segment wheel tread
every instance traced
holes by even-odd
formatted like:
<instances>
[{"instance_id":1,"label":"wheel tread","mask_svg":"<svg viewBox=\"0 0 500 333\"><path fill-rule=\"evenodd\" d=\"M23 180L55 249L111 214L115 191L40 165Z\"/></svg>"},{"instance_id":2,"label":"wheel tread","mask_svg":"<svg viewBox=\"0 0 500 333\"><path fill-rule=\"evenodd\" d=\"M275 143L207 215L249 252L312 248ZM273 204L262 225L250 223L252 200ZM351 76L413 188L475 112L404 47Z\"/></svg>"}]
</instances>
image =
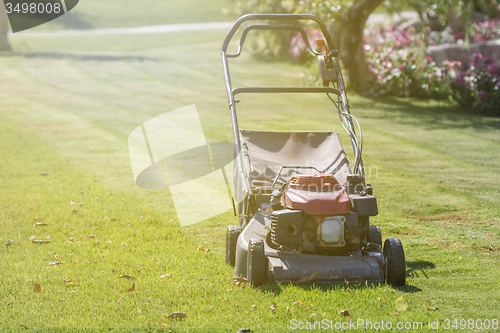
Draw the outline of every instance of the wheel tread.
<instances>
[{"instance_id":1,"label":"wheel tread","mask_svg":"<svg viewBox=\"0 0 500 333\"><path fill-rule=\"evenodd\" d=\"M229 225L227 230L226 237L226 264L229 264L233 266L235 265L235 260L237 241L239 236L241 232L241 227L239 226L233 225Z\"/></svg>"},{"instance_id":2,"label":"wheel tread","mask_svg":"<svg viewBox=\"0 0 500 333\"><path fill-rule=\"evenodd\" d=\"M404 286L406 283L406 276L405 257L403 248L402 244L400 240L396 238L390 238L385 241L384 246L384 254L387 258L388 272L387 283L396 286Z\"/></svg>"},{"instance_id":3,"label":"wheel tread","mask_svg":"<svg viewBox=\"0 0 500 333\"><path fill-rule=\"evenodd\" d=\"M266 265L267 261L265 256L264 243L263 239L251 239L249 243L248 252L247 270L247 274L248 284L254 287L258 287L268 280L267 275L267 269Z\"/></svg>"}]
</instances>

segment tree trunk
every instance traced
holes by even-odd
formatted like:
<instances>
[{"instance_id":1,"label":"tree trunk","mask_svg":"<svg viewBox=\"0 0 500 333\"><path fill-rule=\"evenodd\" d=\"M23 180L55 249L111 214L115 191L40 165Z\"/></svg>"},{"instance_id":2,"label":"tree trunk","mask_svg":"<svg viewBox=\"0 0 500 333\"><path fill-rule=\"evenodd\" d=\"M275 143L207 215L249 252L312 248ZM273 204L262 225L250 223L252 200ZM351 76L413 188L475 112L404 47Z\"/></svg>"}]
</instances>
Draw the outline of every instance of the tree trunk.
<instances>
[{"instance_id":1,"label":"tree trunk","mask_svg":"<svg viewBox=\"0 0 500 333\"><path fill-rule=\"evenodd\" d=\"M355 92L360 93L368 91L372 86L376 79L375 74L369 70L365 57L363 46L363 32L368 16L385 0L357 0L348 8L343 13L341 17L333 27L336 46L339 51L339 58L343 61L344 67L348 73L351 87Z\"/></svg>"},{"instance_id":2,"label":"tree trunk","mask_svg":"<svg viewBox=\"0 0 500 333\"><path fill-rule=\"evenodd\" d=\"M8 18L4 4L3 0L0 0L0 51L12 51L11 47L9 43L7 34L9 25L8 22Z\"/></svg>"}]
</instances>

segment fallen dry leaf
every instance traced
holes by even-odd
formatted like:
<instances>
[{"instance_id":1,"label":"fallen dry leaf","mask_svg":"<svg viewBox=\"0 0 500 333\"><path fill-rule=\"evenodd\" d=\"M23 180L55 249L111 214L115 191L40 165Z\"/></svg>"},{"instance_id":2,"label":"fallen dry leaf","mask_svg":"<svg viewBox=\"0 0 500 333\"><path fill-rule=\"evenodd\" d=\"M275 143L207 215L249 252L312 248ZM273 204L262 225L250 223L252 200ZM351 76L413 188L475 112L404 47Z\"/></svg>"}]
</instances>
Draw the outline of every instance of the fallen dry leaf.
<instances>
[{"instance_id":1,"label":"fallen dry leaf","mask_svg":"<svg viewBox=\"0 0 500 333\"><path fill-rule=\"evenodd\" d=\"M161 328L168 327L168 324L159 324L158 327Z\"/></svg>"},{"instance_id":2,"label":"fallen dry leaf","mask_svg":"<svg viewBox=\"0 0 500 333\"><path fill-rule=\"evenodd\" d=\"M85 236L85 238L94 238L95 236L96 235L93 234Z\"/></svg>"},{"instance_id":3,"label":"fallen dry leaf","mask_svg":"<svg viewBox=\"0 0 500 333\"><path fill-rule=\"evenodd\" d=\"M82 206L84 205L84 202L81 202L77 205Z\"/></svg>"},{"instance_id":4,"label":"fallen dry leaf","mask_svg":"<svg viewBox=\"0 0 500 333\"><path fill-rule=\"evenodd\" d=\"M64 256L56 254L55 257L55 259L64 258Z\"/></svg>"},{"instance_id":5,"label":"fallen dry leaf","mask_svg":"<svg viewBox=\"0 0 500 333\"><path fill-rule=\"evenodd\" d=\"M256 307L256 305L252 305L251 308L253 311Z\"/></svg>"},{"instance_id":6,"label":"fallen dry leaf","mask_svg":"<svg viewBox=\"0 0 500 333\"><path fill-rule=\"evenodd\" d=\"M275 303L273 302L271 306L270 307L270 308L273 312L277 307Z\"/></svg>"},{"instance_id":7,"label":"fallen dry leaf","mask_svg":"<svg viewBox=\"0 0 500 333\"><path fill-rule=\"evenodd\" d=\"M129 274L125 274L118 277L119 278L134 279L135 277Z\"/></svg>"},{"instance_id":8,"label":"fallen dry leaf","mask_svg":"<svg viewBox=\"0 0 500 333\"><path fill-rule=\"evenodd\" d=\"M40 283L37 282L33 284L33 288L34 292L41 292L42 290Z\"/></svg>"},{"instance_id":9,"label":"fallen dry leaf","mask_svg":"<svg viewBox=\"0 0 500 333\"><path fill-rule=\"evenodd\" d=\"M293 303L293 305L297 305L297 307L299 307L304 304L300 301L297 301Z\"/></svg>"},{"instance_id":10,"label":"fallen dry leaf","mask_svg":"<svg viewBox=\"0 0 500 333\"><path fill-rule=\"evenodd\" d=\"M178 319L187 318L187 314L183 312L174 312L166 316L167 318L172 319Z\"/></svg>"},{"instance_id":11,"label":"fallen dry leaf","mask_svg":"<svg viewBox=\"0 0 500 333\"><path fill-rule=\"evenodd\" d=\"M343 310L339 312L340 315L345 316L351 316L351 315L348 310Z\"/></svg>"},{"instance_id":12,"label":"fallen dry leaf","mask_svg":"<svg viewBox=\"0 0 500 333\"><path fill-rule=\"evenodd\" d=\"M74 202L70 202L70 205L76 205L76 203Z\"/></svg>"},{"instance_id":13,"label":"fallen dry leaf","mask_svg":"<svg viewBox=\"0 0 500 333\"><path fill-rule=\"evenodd\" d=\"M61 265L62 263L58 261L54 261L56 262L49 262L46 264L51 265Z\"/></svg>"},{"instance_id":14,"label":"fallen dry leaf","mask_svg":"<svg viewBox=\"0 0 500 333\"><path fill-rule=\"evenodd\" d=\"M296 282L301 283L308 283L314 281L317 277L319 273L319 270L317 271L311 275L300 279Z\"/></svg>"},{"instance_id":15,"label":"fallen dry leaf","mask_svg":"<svg viewBox=\"0 0 500 333\"><path fill-rule=\"evenodd\" d=\"M401 316L400 315L399 313L394 313L393 315L397 317Z\"/></svg>"},{"instance_id":16,"label":"fallen dry leaf","mask_svg":"<svg viewBox=\"0 0 500 333\"><path fill-rule=\"evenodd\" d=\"M42 176L46 176L49 174L46 172L41 172L40 175Z\"/></svg>"},{"instance_id":17,"label":"fallen dry leaf","mask_svg":"<svg viewBox=\"0 0 500 333\"><path fill-rule=\"evenodd\" d=\"M436 307L435 307L426 307L426 310L431 310L436 311L440 309Z\"/></svg>"},{"instance_id":18,"label":"fallen dry leaf","mask_svg":"<svg viewBox=\"0 0 500 333\"><path fill-rule=\"evenodd\" d=\"M289 308L290 307L285 308L287 309L287 311L292 313L293 311L293 309Z\"/></svg>"},{"instance_id":19,"label":"fallen dry leaf","mask_svg":"<svg viewBox=\"0 0 500 333\"><path fill-rule=\"evenodd\" d=\"M139 314L142 313L142 309L140 309L136 312Z\"/></svg>"},{"instance_id":20,"label":"fallen dry leaf","mask_svg":"<svg viewBox=\"0 0 500 333\"><path fill-rule=\"evenodd\" d=\"M206 252L209 252L210 250L200 245L199 247L198 245L198 250Z\"/></svg>"},{"instance_id":21,"label":"fallen dry leaf","mask_svg":"<svg viewBox=\"0 0 500 333\"><path fill-rule=\"evenodd\" d=\"M80 211L76 210L72 210L71 214L72 212L72 214L76 214Z\"/></svg>"},{"instance_id":22,"label":"fallen dry leaf","mask_svg":"<svg viewBox=\"0 0 500 333\"><path fill-rule=\"evenodd\" d=\"M13 242L14 241L10 239L9 238L5 244L5 246L10 246Z\"/></svg>"},{"instance_id":23,"label":"fallen dry leaf","mask_svg":"<svg viewBox=\"0 0 500 333\"><path fill-rule=\"evenodd\" d=\"M171 275L167 273L168 274L165 274L159 277L162 278L170 278L171 276Z\"/></svg>"},{"instance_id":24,"label":"fallen dry leaf","mask_svg":"<svg viewBox=\"0 0 500 333\"><path fill-rule=\"evenodd\" d=\"M38 222L34 224L33 227L44 226L48 226L48 223Z\"/></svg>"}]
</instances>

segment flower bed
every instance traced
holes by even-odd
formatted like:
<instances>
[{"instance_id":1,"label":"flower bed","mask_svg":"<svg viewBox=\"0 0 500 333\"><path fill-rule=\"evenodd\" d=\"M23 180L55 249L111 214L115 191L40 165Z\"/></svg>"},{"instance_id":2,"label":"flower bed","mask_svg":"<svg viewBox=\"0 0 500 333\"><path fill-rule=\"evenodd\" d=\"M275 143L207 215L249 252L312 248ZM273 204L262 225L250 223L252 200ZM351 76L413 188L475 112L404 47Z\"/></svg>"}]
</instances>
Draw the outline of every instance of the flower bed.
<instances>
[{"instance_id":1,"label":"flower bed","mask_svg":"<svg viewBox=\"0 0 500 333\"><path fill-rule=\"evenodd\" d=\"M430 97L440 98L448 93L449 84L443 78L442 69L438 66L425 54L426 44L426 32L417 32L413 27L406 31L396 26L391 27L382 27L365 30L365 51L369 68L378 77L373 93L378 95L383 94L401 96Z\"/></svg>"},{"instance_id":2,"label":"flower bed","mask_svg":"<svg viewBox=\"0 0 500 333\"><path fill-rule=\"evenodd\" d=\"M446 98L460 106L473 108L475 112L489 114L500 115L500 66L491 59L478 53L473 54L471 63L455 61L446 61L441 65L436 64L425 52L427 45L435 44L435 40L431 39L428 31L417 32L413 29L404 31L396 26L365 30L365 50L370 69L377 77L377 82L373 93L400 96ZM500 20L494 20L477 24L473 26L471 38L473 42L485 41L500 37ZM446 30L442 35L442 42L446 39ZM455 39L461 37L457 35Z\"/></svg>"},{"instance_id":3,"label":"flower bed","mask_svg":"<svg viewBox=\"0 0 500 333\"><path fill-rule=\"evenodd\" d=\"M450 80L451 93L449 97L460 106L469 107L473 107L476 111L487 114L496 115L500 115L500 67L494 63L491 59L480 54L474 54L472 62L470 64L462 66L459 62L445 62L444 66L445 68L444 73Z\"/></svg>"}]
</instances>

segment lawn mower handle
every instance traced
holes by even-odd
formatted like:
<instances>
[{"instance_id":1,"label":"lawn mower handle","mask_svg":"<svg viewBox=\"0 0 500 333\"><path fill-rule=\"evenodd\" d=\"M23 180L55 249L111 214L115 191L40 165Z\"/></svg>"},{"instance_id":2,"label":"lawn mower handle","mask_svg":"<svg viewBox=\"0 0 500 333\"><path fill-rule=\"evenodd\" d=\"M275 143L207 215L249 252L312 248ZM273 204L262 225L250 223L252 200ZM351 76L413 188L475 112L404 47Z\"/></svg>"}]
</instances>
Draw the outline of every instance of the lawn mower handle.
<instances>
[{"instance_id":1,"label":"lawn mower handle","mask_svg":"<svg viewBox=\"0 0 500 333\"><path fill-rule=\"evenodd\" d=\"M332 40L325 25L321 19L315 15L309 14L249 14L241 17L237 20L227 35L223 43L221 54L222 54L222 59L224 75L229 106L231 113L233 132L235 147L235 156L238 156L240 148L239 129L236 112L234 95L237 93L252 92L307 92L311 93L315 92L320 93L330 92L339 95L340 90L333 88L329 88L329 91L325 91L325 88L316 88L308 87L306 91L299 90L299 86L294 88L297 89L293 91L285 87L247 87L232 89L230 74L229 70L227 49L230 42L237 31L244 22L254 20L310 20L314 21L319 25L326 40L329 49L334 51L334 45ZM260 27L273 27L268 24L252 26L251 28L256 29ZM274 26L274 30L280 29L279 26ZM244 32L245 36L248 31L248 29ZM299 27L294 27L294 31ZM287 26L291 29L293 27ZM283 28L287 28L285 25ZM240 49L237 55L239 55Z\"/></svg>"},{"instance_id":2,"label":"lawn mower handle","mask_svg":"<svg viewBox=\"0 0 500 333\"><path fill-rule=\"evenodd\" d=\"M227 49L231 40L243 23L247 21L258 20L273 20L278 21L297 20L312 20L318 24L326 40L326 58L336 61L338 51L335 50L333 41L324 23L318 16L310 14L249 14L241 17L237 20L227 35L223 43L221 51L224 75L229 106L231 113L231 117L235 150L235 158L240 154L240 147L239 128L237 119L235 94L243 93L333 93L340 97L340 101L345 114L349 116L347 120L347 128L344 127L350 136L356 156L354 171L364 174L363 164L361 158L361 150L358 151L358 144L354 142L356 134L350 116L349 104L345 92L345 87L340 69L337 74L338 78L338 88L330 87L328 82L325 87L240 87L233 89L232 87L228 61L228 58L235 58L240 55L247 33L252 30L287 30L298 31L303 37L309 51L316 55L320 56L321 54L314 50L309 43L307 36L303 28L291 25L281 25L261 24L251 25L245 28L241 37L238 52L234 54L227 54ZM239 158L237 162L239 165Z\"/></svg>"}]
</instances>

